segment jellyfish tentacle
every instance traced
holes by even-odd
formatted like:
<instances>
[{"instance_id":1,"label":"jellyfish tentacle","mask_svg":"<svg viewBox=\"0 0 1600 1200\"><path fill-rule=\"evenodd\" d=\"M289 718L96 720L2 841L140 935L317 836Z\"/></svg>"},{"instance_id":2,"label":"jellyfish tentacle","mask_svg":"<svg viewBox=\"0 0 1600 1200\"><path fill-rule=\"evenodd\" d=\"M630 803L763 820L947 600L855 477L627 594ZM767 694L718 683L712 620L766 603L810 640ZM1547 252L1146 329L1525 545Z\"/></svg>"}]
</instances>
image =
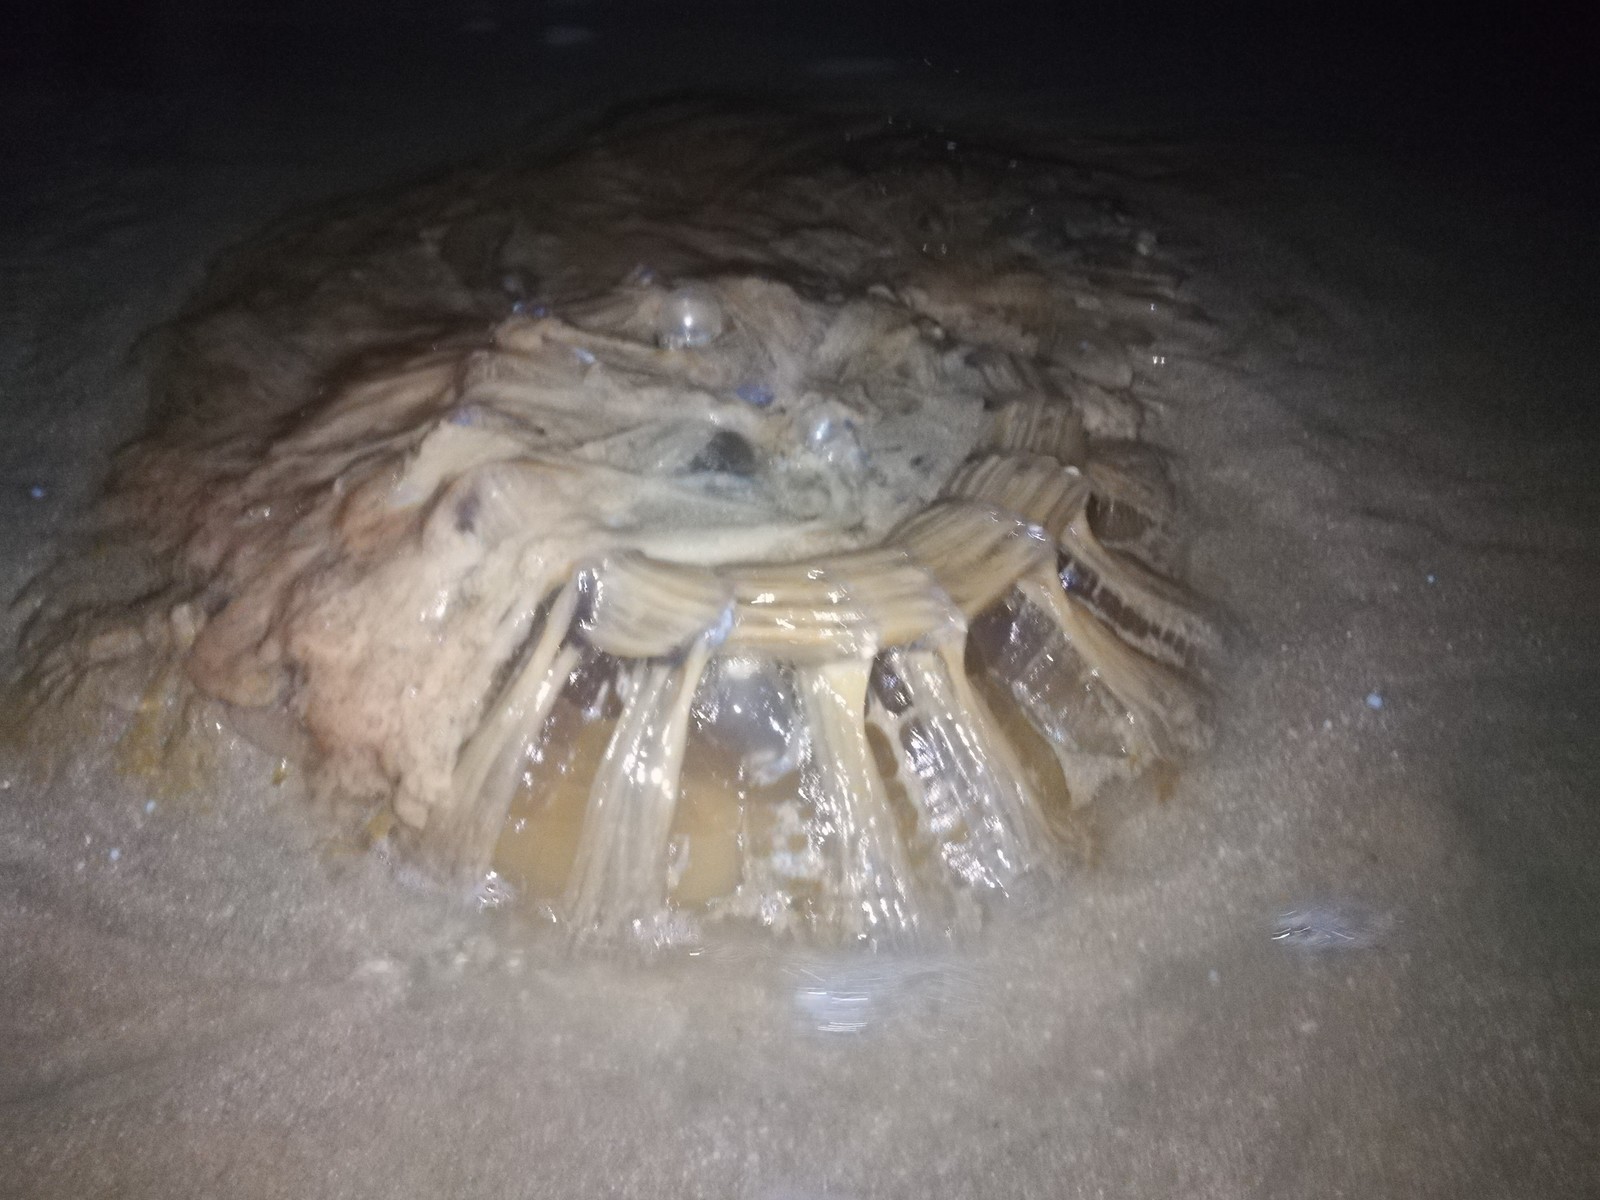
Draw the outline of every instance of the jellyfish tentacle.
<instances>
[{"instance_id":1,"label":"jellyfish tentacle","mask_svg":"<svg viewBox=\"0 0 1600 1200\"><path fill-rule=\"evenodd\" d=\"M894 719L898 736L893 741L900 778L918 811L919 822L949 873L968 887L1005 892L1039 860L1041 825L1036 802L1022 778L1021 770L993 725L956 680L963 677L959 643L948 642L936 648L892 649L887 657L904 685L912 707Z\"/></svg>"},{"instance_id":2,"label":"jellyfish tentacle","mask_svg":"<svg viewBox=\"0 0 1600 1200\"><path fill-rule=\"evenodd\" d=\"M1046 832L1038 797L1033 794L1021 761L985 701L973 686L965 668L963 644L948 644L941 648L945 677L951 689L953 702L960 710L987 758L997 791L995 817L1006 824L1006 841L1014 847L1014 861L1020 870L1031 869L1042 861Z\"/></svg>"},{"instance_id":3,"label":"jellyfish tentacle","mask_svg":"<svg viewBox=\"0 0 1600 1200\"><path fill-rule=\"evenodd\" d=\"M903 524L894 537L922 567L965 618L974 618L1008 593L1016 580L1054 562L1056 549L1041 530L1013 512L981 502L951 498L938 502Z\"/></svg>"},{"instance_id":4,"label":"jellyfish tentacle","mask_svg":"<svg viewBox=\"0 0 1600 1200\"><path fill-rule=\"evenodd\" d=\"M997 454L1016 454L1048 456L1064 466L1085 467L1088 463L1089 453L1082 415L1069 403L1027 399L1007 402L991 416L984 447Z\"/></svg>"},{"instance_id":5,"label":"jellyfish tentacle","mask_svg":"<svg viewBox=\"0 0 1600 1200\"><path fill-rule=\"evenodd\" d=\"M1064 592L1053 576L1041 576L1019 582L1023 597L1040 608L1057 624L1069 644L1126 712L1129 728L1129 756L1145 762L1174 759L1204 747L1206 725L1202 696L1179 672L1144 655L1126 643L1085 606Z\"/></svg>"},{"instance_id":6,"label":"jellyfish tentacle","mask_svg":"<svg viewBox=\"0 0 1600 1200\"><path fill-rule=\"evenodd\" d=\"M815 826L827 842L832 876L827 898L828 910L818 914L824 924L849 937L883 947L914 941L923 919L904 847L897 833L887 792L874 764L866 730L866 702L871 658L849 658L799 668L797 679L814 746Z\"/></svg>"},{"instance_id":7,"label":"jellyfish tentacle","mask_svg":"<svg viewBox=\"0 0 1600 1200\"><path fill-rule=\"evenodd\" d=\"M1089 482L1076 468L1045 455L1008 453L1003 455L989 454L972 460L953 475L945 490L946 496L983 501L1014 513L1045 530L1053 538L1058 538L1087 500L1089 493Z\"/></svg>"},{"instance_id":8,"label":"jellyfish tentacle","mask_svg":"<svg viewBox=\"0 0 1600 1200\"><path fill-rule=\"evenodd\" d=\"M730 622L734 588L710 569L662 562L631 551L613 555L583 576L589 603L583 622L586 639L598 649L621 658L646 659L678 653L687 643L705 634L720 642Z\"/></svg>"},{"instance_id":9,"label":"jellyfish tentacle","mask_svg":"<svg viewBox=\"0 0 1600 1200\"><path fill-rule=\"evenodd\" d=\"M870 660L877 646L913 641L945 626L951 618L947 599L929 587L926 572L900 547L889 547L796 564L743 566L729 572L737 602L728 639L730 647L810 663L865 656Z\"/></svg>"},{"instance_id":10,"label":"jellyfish tentacle","mask_svg":"<svg viewBox=\"0 0 1600 1200\"><path fill-rule=\"evenodd\" d=\"M1094 488L1087 476L1044 455L1009 455L981 457L957 473L947 490L950 494L984 500L1009 510L1042 527L1054 540L1064 556L1061 582L1134 646L1177 667L1197 667L1217 646L1217 636L1182 589L1133 559L1104 547L1090 527L1087 509Z\"/></svg>"},{"instance_id":11,"label":"jellyfish tentacle","mask_svg":"<svg viewBox=\"0 0 1600 1200\"><path fill-rule=\"evenodd\" d=\"M694 693L715 643L712 635L695 639L679 662L639 661L633 665L633 688L596 774L563 906L566 918L579 938L620 933L632 929L644 932L667 911L669 837L679 798L682 766Z\"/></svg>"},{"instance_id":12,"label":"jellyfish tentacle","mask_svg":"<svg viewBox=\"0 0 1600 1200\"><path fill-rule=\"evenodd\" d=\"M1108 448L1097 448L1097 456L1084 467L1097 499L1104 504L1131 509L1153 526L1164 529L1174 506L1169 486L1159 473L1161 459L1152 452L1146 452L1141 459L1130 461L1114 461L1106 455Z\"/></svg>"},{"instance_id":13,"label":"jellyfish tentacle","mask_svg":"<svg viewBox=\"0 0 1600 1200\"><path fill-rule=\"evenodd\" d=\"M1110 461L1098 457L1085 468L1094 492L1088 508L1091 529L1104 546L1121 554L1128 555L1165 575L1173 574L1180 560L1180 544L1172 523L1174 501L1164 479L1138 464Z\"/></svg>"},{"instance_id":14,"label":"jellyfish tentacle","mask_svg":"<svg viewBox=\"0 0 1600 1200\"><path fill-rule=\"evenodd\" d=\"M522 761L541 731L568 675L576 664L580 652L566 641L578 600L577 586L570 581L555 594L538 630L528 638L524 655L499 694L490 702L485 717L461 749L451 779L451 805L425 826L425 839L437 864L452 877L465 881L484 871L521 776Z\"/></svg>"},{"instance_id":15,"label":"jellyfish tentacle","mask_svg":"<svg viewBox=\"0 0 1600 1200\"><path fill-rule=\"evenodd\" d=\"M1058 539L1062 553L1061 584L1131 644L1145 653L1178 668L1197 668L1217 647L1217 634L1197 610L1183 589L1129 557L1104 547L1092 531L1086 509L1080 509Z\"/></svg>"}]
</instances>

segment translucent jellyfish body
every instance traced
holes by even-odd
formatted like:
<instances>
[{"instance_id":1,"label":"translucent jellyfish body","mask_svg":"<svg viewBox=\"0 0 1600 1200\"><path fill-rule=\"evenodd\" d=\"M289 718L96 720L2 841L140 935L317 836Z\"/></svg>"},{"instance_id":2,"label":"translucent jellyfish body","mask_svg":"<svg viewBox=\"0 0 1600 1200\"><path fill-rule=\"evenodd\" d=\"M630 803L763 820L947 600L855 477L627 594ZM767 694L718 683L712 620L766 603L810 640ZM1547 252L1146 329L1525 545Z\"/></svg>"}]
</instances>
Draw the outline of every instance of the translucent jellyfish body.
<instances>
[{"instance_id":1,"label":"translucent jellyfish body","mask_svg":"<svg viewBox=\"0 0 1600 1200\"><path fill-rule=\"evenodd\" d=\"M476 174L233 256L163 342L155 385L162 423L121 461L103 510L129 569L47 578L27 685L48 700L117 670L216 711L304 764L319 794L348 802L397 854L463 894L537 907L577 938L678 942L732 923L819 942L906 946L966 928L1059 860L1058 827L1107 780L1179 759L1204 741L1204 708L1192 676L1214 642L1183 590L1159 573L1170 530L1162 482L1125 451L1139 408L1111 361L1147 293L1176 287L1157 258L1096 228L1094 283L1069 245L1017 238L1006 222L1035 192L1090 188L1093 176L1046 163L984 175L977 151L960 177L903 128L853 136L848 168L805 118L709 113L618 127L547 165ZM505 279L534 280L550 305L506 315ZM921 253L918 224L965 231L937 260ZM669 291L639 261L685 283ZM670 166L671 205L653 182Z\"/></svg>"}]
</instances>

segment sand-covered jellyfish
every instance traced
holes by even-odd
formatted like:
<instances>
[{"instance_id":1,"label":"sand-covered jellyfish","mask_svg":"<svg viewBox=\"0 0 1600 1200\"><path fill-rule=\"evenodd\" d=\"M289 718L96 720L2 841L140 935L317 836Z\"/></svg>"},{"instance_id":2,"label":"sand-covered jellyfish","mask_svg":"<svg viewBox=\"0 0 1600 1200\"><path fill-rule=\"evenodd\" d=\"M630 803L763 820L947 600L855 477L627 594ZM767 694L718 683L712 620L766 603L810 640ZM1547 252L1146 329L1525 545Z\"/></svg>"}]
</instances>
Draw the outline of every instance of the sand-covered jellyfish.
<instances>
[{"instance_id":1,"label":"sand-covered jellyfish","mask_svg":"<svg viewBox=\"0 0 1600 1200\"><path fill-rule=\"evenodd\" d=\"M1096 174L1055 159L987 153L895 125L699 108L633 113L536 162L481 168L272 231L219 266L194 303L154 341L155 429L121 456L95 522L100 567L79 554L45 577L24 684L44 702L122 670L161 692L164 713L201 703L300 761L320 794L383 812L391 846L453 887L495 878L584 937L695 938L714 922L750 922L819 939L895 943L965 921L1051 862L1057 816L1110 779L1183 758L1205 738L1196 670L1212 649L1212 631L1174 582L1169 504L1153 454L1141 448L1129 346L1168 335L1175 281Z\"/></svg>"}]
</instances>

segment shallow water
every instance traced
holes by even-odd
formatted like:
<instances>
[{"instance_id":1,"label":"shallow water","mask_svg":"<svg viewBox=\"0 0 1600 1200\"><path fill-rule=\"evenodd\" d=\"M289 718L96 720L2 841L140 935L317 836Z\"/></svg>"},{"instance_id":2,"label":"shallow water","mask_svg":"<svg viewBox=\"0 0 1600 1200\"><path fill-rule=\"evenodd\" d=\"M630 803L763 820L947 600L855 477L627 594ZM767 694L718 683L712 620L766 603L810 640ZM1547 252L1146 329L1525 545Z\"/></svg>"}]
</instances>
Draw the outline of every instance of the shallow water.
<instances>
[{"instance_id":1,"label":"shallow water","mask_svg":"<svg viewBox=\"0 0 1600 1200\"><path fill-rule=\"evenodd\" d=\"M71 767L45 787L7 764L0 772L0 1152L16 1195L1218 1196L1585 1196L1596 1160L1595 807L1595 510L1585 429L1565 416L1594 391L1592 235L1529 201L1467 201L1463 187L1352 155L1203 146L1145 199L1199 266L1193 285L1233 341L1219 361L1154 363L1176 403L1158 426L1203 517L1191 567L1241 624L1218 743L1162 804L1107 798L1091 860L1055 897L964 948L918 961L824 961L752 947L654 965L565 956L540 930L397 885L387 866L328 843L271 757L231 744L214 792L154 799L126 780ZM5 397L17 435L1 449L7 582L26 577L138 414L118 365L130 339L175 303L206 258L285 204L341 191L455 152L449 127L384 158L367 129L331 128L303 143L269 122L225 125L179 154L125 105L94 111L106 139L84 159L49 152L29 214L6 225L2 252L34 285L6 300ZM1273 942L1281 914L1317 906L1384 917L1385 935L1357 954L1304 954Z\"/></svg>"}]
</instances>

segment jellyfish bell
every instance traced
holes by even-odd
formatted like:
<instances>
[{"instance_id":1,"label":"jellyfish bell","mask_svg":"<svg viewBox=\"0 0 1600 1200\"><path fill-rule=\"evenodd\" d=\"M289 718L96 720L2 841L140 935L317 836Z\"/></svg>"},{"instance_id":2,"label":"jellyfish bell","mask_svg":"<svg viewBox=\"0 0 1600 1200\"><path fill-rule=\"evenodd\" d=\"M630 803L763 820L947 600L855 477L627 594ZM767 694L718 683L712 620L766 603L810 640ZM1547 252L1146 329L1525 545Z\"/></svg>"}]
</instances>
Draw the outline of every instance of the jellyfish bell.
<instances>
[{"instance_id":1,"label":"jellyfish bell","mask_svg":"<svg viewBox=\"0 0 1600 1200\"><path fill-rule=\"evenodd\" d=\"M745 922L820 940L897 943L930 935L1011 894L1054 859L1053 822L1109 779L1193 752L1207 727L1194 670L1215 647L1211 629L1145 550L1169 522L1159 486L1101 447L1136 423L1114 321L1093 324L1092 284L1069 250L1005 233L1030 173L959 179L902 128L852 137L849 162L810 119L709 112L611 128L552 161L426 188L351 220L272 237L232 262L167 333L156 384L163 420L124 457L101 508L142 562L137 588L106 580L47 599L31 643L29 686L48 696L117 660L166 663L161 680L223 705L244 729L277 722L323 794L383 806L395 848L448 884L538 900L578 938L695 938L719 922ZM1126 288L1169 287L1159 264L1129 243ZM919 250L929 220L967 231L934 260ZM651 197L665 146L681 193L668 212ZM1065 187L1078 176L1041 163L1032 173Z\"/></svg>"}]
</instances>

